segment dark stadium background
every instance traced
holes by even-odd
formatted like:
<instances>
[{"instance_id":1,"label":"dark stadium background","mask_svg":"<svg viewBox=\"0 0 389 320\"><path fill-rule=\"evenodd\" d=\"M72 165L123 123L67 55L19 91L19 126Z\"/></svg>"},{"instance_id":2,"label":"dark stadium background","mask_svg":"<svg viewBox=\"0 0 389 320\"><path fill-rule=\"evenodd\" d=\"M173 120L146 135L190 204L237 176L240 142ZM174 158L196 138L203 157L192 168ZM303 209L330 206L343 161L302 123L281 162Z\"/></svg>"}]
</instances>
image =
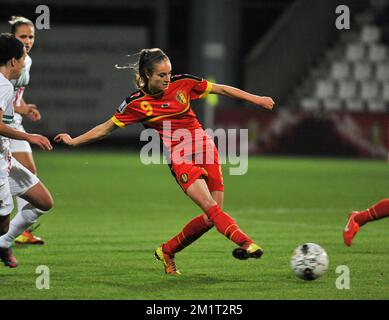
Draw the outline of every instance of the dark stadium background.
<instances>
[{"instance_id":1,"label":"dark stadium background","mask_svg":"<svg viewBox=\"0 0 389 320\"><path fill-rule=\"evenodd\" d=\"M14 246L14 253L20 263L17 269L0 268L0 300L81 300L148 300L143 304L125 305L127 314L137 311L145 316L144 307L158 300L174 305L173 300L232 300L225 303L255 300L243 313L263 311L263 300L368 300L389 298L388 257L388 219L370 223L359 232L351 248L343 244L342 232L350 212L367 208L388 196L387 136L389 117L389 65L388 0L51 0L0 0L0 32L8 31L7 20L12 15L23 15L34 21L40 15L34 12L39 4L50 8L50 30L37 30L30 84L25 93L27 101L38 105L43 117L40 122L23 121L28 132L43 133L52 139L59 131L77 135L108 119L129 93L135 89L130 70L115 70L114 65L134 61L126 54L133 54L145 47L161 47L171 58L175 73L187 72L262 95L272 96L276 102L274 110L270 111L229 99L206 98L194 103L194 110L206 128L248 129L249 151L247 175L232 175L233 160L222 164L225 192L224 208L265 250L264 258L254 261L238 261L231 256L234 245L214 229L177 255L177 264L183 273L183 277L166 277L162 264L154 259L155 248L171 237L200 211L184 194L165 164L144 164L139 158L141 125L115 131L109 139L75 149L55 144L52 152L44 152L33 146L39 177L53 194L54 208L38 220L41 225L34 233L46 240L43 246ZM290 257L296 246L309 242L317 243L326 250L330 258L329 270L320 279L309 282L298 279L290 269ZM336 286L338 265L350 268L351 290L341 290ZM347 5L350 10L350 29L339 30L336 26L338 5ZM36 267L44 265L50 268L50 290L38 290ZM309 302L303 301L301 307L275 308L288 310L288 315L307 308ZM39 312L34 301L34 308L22 309L31 314ZM347 305L346 312L363 309ZM312 305L315 317L318 311L316 301ZM15 315L15 308L2 308L9 310Z\"/></svg>"},{"instance_id":2,"label":"dark stadium background","mask_svg":"<svg viewBox=\"0 0 389 320\"><path fill-rule=\"evenodd\" d=\"M242 103L225 99L195 102L194 107L205 128L250 128L250 151L254 154L293 154L326 155L378 158L386 158L388 112L389 108L388 87L386 76L372 91L367 87L367 97L363 97L363 82L374 81L379 67L389 63L387 9L385 0L324 1L292 0L259 1L251 0L201 0L197 1L159 0L99 1L49 1L45 3L50 9L50 30L37 30L37 40L32 53L33 65L30 91L25 96L41 108L43 119L39 124L26 121L26 127L52 137L59 131L68 131L72 134L78 134L109 117L127 94L136 89L130 81L132 75L128 72L118 71L113 68L103 72L114 76L120 89L115 92L103 87L100 91L109 96L102 106L94 109L95 101L90 101L86 113L93 111L93 117L84 117L74 122L71 116L77 114L85 107L76 100L65 101L66 113L60 114L61 103L55 101L56 90L61 93L61 85L44 89L51 94L43 98L44 90L39 84L43 76L47 77L46 82L50 82L50 73L44 72L39 59L47 51L45 47L50 43L44 36L55 32L60 27L65 33L68 27L111 28L143 28L146 35L142 44L146 47L160 47L167 52L173 63L173 73L188 73L209 78L218 82L240 87L255 93L272 96L277 103L275 109L270 113L248 105L242 107ZM34 11L41 1L3 0L0 11L1 31L7 31L6 21L12 15L23 15L34 21L40 15ZM114 135L99 145L119 148L139 148L139 133L142 126L135 126ZM360 61L348 62L349 72L345 79L330 80L338 62L346 60L349 45L364 41L365 57ZM370 75L365 79L360 80L354 78L358 63L366 61L371 43L386 47L386 57L380 62L372 62ZM126 62L125 55L136 53L140 46L126 47L125 35L118 32L111 37L118 43L123 43L122 51L112 56L107 55L99 63L112 66L118 62ZM350 10L351 26L350 30L338 30L335 26L336 15L335 10L338 5L347 5ZM380 33L378 40L361 39L365 26L378 28ZM219 44L219 57L208 57L202 52L207 44ZM346 90L345 97L341 96L344 84L348 80L355 81L354 93ZM341 125L349 121L358 129L358 134ZM281 119L282 132L275 133L274 122ZM72 83L71 74L66 74L60 82ZM57 56L70 61L72 57L58 51ZM95 50L86 48L84 52L93 58ZM68 96L78 97L78 91L73 89ZM95 94L90 89L90 97Z\"/></svg>"}]
</instances>

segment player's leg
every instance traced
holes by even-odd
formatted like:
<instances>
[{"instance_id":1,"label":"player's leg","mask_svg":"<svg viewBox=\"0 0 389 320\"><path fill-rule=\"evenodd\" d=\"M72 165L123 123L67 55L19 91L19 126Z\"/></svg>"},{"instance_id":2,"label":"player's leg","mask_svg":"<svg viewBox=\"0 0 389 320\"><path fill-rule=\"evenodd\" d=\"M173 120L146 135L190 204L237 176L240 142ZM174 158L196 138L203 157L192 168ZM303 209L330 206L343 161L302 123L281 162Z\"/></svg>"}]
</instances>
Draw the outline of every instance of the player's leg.
<instances>
[{"instance_id":1,"label":"player's leg","mask_svg":"<svg viewBox=\"0 0 389 320\"><path fill-rule=\"evenodd\" d=\"M359 231L360 227L369 222L381 219L389 216L389 199L383 199L376 204L369 208L365 210L361 211L353 211L349 216L347 223L343 232L343 236L344 242L347 246L351 246L353 240L358 231Z\"/></svg>"},{"instance_id":2,"label":"player's leg","mask_svg":"<svg viewBox=\"0 0 389 320\"><path fill-rule=\"evenodd\" d=\"M32 152L12 152L12 156L26 168L31 172L36 175L37 175L37 170L35 162L33 157Z\"/></svg>"},{"instance_id":3,"label":"player's leg","mask_svg":"<svg viewBox=\"0 0 389 320\"><path fill-rule=\"evenodd\" d=\"M224 191L220 191L216 190L217 191L211 191L211 195L213 199L214 199L220 208L223 208L224 204Z\"/></svg>"},{"instance_id":4,"label":"player's leg","mask_svg":"<svg viewBox=\"0 0 389 320\"><path fill-rule=\"evenodd\" d=\"M20 196L25 199L27 204L19 211L11 221L9 229L7 233L0 238L0 246L7 247L11 247L13 241L25 230L34 224L40 216L50 210L52 206L53 202L52 198L46 187L39 181L39 182L29 189L27 192Z\"/></svg>"},{"instance_id":5,"label":"player's leg","mask_svg":"<svg viewBox=\"0 0 389 320\"><path fill-rule=\"evenodd\" d=\"M19 140L14 140L10 139L10 146L13 157L32 173L36 175L37 171L34 159L32 153L31 147L27 141ZM15 243L22 244L44 244L44 241L39 237L32 234L33 226L24 231L20 236L15 239ZM21 210L27 203L23 198L17 196L15 197L16 203L16 210L18 214ZM24 127L20 126L15 128L24 132Z\"/></svg>"},{"instance_id":6,"label":"player's leg","mask_svg":"<svg viewBox=\"0 0 389 320\"><path fill-rule=\"evenodd\" d=\"M188 222L181 231L169 240L162 245L163 252L172 256L191 244L199 238L213 227L213 223L204 212L200 214ZM213 198L220 207L224 206L223 205L223 192L219 191L216 191L211 193Z\"/></svg>"},{"instance_id":7,"label":"player's leg","mask_svg":"<svg viewBox=\"0 0 389 320\"><path fill-rule=\"evenodd\" d=\"M256 245L248 235L241 231L235 220L221 209L213 198L204 179L198 179L193 183L191 184L187 190L187 194L206 214L213 223L218 231L240 247L234 251L234 257L239 259L258 258L263 254L263 249Z\"/></svg>"},{"instance_id":8,"label":"player's leg","mask_svg":"<svg viewBox=\"0 0 389 320\"><path fill-rule=\"evenodd\" d=\"M8 214L4 216L2 215L0 215L0 236L6 233L8 233L7 232L9 228L10 219L10 215Z\"/></svg>"},{"instance_id":9,"label":"player's leg","mask_svg":"<svg viewBox=\"0 0 389 320\"><path fill-rule=\"evenodd\" d=\"M50 209L54 203L50 193L44 185L38 178L25 168L16 160L12 158L12 166L9 179L11 194L19 196L26 200L26 203L11 221L9 229L7 233L0 237L0 246L9 248L16 237L20 235L25 230L36 222L39 217Z\"/></svg>"},{"instance_id":10,"label":"player's leg","mask_svg":"<svg viewBox=\"0 0 389 320\"><path fill-rule=\"evenodd\" d=\"M213 223L204 212L191 220L187 223L181 231L168 241L161 246L156 250L155 255L158 260L164 261L165 267L165 272L168 274L180 274L175 264L174 255L188 246L198 239L208 231L215 225ZM222 207L224 198L224 192L220 191L215 191L211 193L211 194L214 199L219 206Z\"/></svg>"},{"instance_id":11,"label":"player's leg","mask_svg":"<svg viewBox=\"0 0 389 320\"><path fill-rule=\"evenodd\" d=\"M1 179L0 182L0 238L8 232L10 223L10 214L13 209L13 203L9 185L8 179ZM0 244L0 259L4 264L6 266L12 268L16 267L18 263L17 262L12 253L12 249L8 247L2 247Z\"/></svg>"},{"instance_id":12,"label":"player's leg","mask_svg":"<svg viewBox=\"0 0 389 320\"><path fill-rule=\"evenodd\" d=\"M155 252L155 257L164 263L165 273L172 275L177 275L181 273L177 268L175 262L175 254L183 249L198 239L213 227L213 223L204 212L194 218L186 224L182 230L172 238L157 248ZM171 167L172 173L184 191L198 178L204 175L208 175L204 168L198 166L188 165L178 165L180 166L172 165ZM220 190L212 192L212 196L216 202L221 206L223 205L224 196L221 188L218 189ZM218 172L221 176L221 172L218 168Z\"/></svg>"},{"instance_id":13,"label":"player's leg","mask_svg":"<svg viewBox=\"0 0 389 320\"><path fill-rule=\"evenodd\" d=\"M202 213L190 221L184 226L183 230L168 241L159 246L155 251L155 257L160 261L164 263L165 273L172 275L177 275L181 274L177 268L175 262L175 254L187 246L209 230L212 226L208 221L207 217ZM174 177L183 190L186 191L187 187L197 179L207 173L203 168L185 163L181 164L171 163L170 168L171 172Z\"/></svg>"},{"instance_id":14,"label":"player's leg","mask_svg":"<svg viewBox=\"0 0 389 320\"><path fill-rule=\"evenodd\" d=\"M53 199L50 193L44 184L40 181L37 184L32 187L25 193L21 195L22 198L26 200L29 204L33 206L39 210L44 212L48 211L52 208L53 204Z\"/></svg>"},{"instance_id":15,"label":"player's leg","mask_svg":"<svg viewBox=\"0 0 389 320\"><path fill-rule=\"evenodd\" d=\"M165 265L165 272L168 274L180 274L180 272L177 268L175 264L174 255L188 246L198 239L213 227L213 223L204 212L191 220L187 223L181 231L168 241L158 248L156 250L155 255L157 259L163 261ZM223 206L224 196L224 192L220 191L215 191L210 194L221 208Z\"/></svg>"}]
</instances>

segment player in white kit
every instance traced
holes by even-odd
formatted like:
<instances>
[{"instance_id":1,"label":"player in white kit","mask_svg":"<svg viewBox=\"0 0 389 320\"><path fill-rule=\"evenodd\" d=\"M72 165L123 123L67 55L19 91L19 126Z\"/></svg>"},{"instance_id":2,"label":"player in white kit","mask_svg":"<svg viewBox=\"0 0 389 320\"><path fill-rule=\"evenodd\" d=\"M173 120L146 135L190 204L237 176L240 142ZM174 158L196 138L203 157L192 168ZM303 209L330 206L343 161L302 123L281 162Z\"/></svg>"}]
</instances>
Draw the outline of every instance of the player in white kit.
<instances>
[{"instance_id":1,"label":"player in white kit","mask_svg":"<svg viewBox=\"0 0 389 320\"><path fill-rule=\"evenodd\" d=\"M30 71L32 63L32 60L29 54L34 44L35 38L35 28L33 23L28 18L13 16L9 22L11 26L11 33L25 45L27 55L25 59L25 65L19 78L11 81L14 86L14 98L13 102L15 114L13 123L9 125L17 130L25 132L22 122L24 116L29 117L32 121L37 121L41 119L39 111L35 105L26 103L23 97L24 91L30 80ZM27 141L11 139L10 142L10 148L14 158L15 158L35 175L36 175L36 166L32 155L32 151L30 145ZM15 239L15 242L19 244L44 244L44 240L32 234L33 225L31 227L23 232L20 236ZM24 199L16 196L17 214L26 203Z\"/></svg>"},{"instance_id":2,"label":"player in white kit","mask_svg":"<svg viewBox=\"0 0 389 320\"><path fill-rule=\"evenodd\" d=\"M17 266L17 262L12 253L11 246L16 237L33 224L34 224L41 215L51 209L53 204L53 200L50 193L40 180L11 156L9 139L25 140L29 142L37 145L43 149L48 151L52 149L50 142L47 138L41 135L27 133L13 129L9 125L13 120L14 113L13 106L13 86L10 80L19 78L24 66L24 60L26 56L26 50L23 44L11 34L0 34L0 41L0 158L0 260L7 266L12 268ZM20 212L10 222L10 214L13 209L12 195L18 195L27 201Z\"/></svg>"}]
</instances>

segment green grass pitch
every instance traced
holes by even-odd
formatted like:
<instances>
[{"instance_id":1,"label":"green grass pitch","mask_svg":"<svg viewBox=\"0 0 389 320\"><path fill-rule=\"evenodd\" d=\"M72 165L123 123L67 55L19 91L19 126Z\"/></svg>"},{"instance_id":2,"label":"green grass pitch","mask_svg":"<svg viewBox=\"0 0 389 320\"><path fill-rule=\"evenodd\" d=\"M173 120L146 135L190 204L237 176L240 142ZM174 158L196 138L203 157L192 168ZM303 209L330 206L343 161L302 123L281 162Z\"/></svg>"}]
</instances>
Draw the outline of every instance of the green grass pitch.
<instances>
[{"instance_id":1,"label":"green grass pitch","mask_svg":"<svg viewBox=\"0 0 389 320\"><path fill-rule=\"evenodd\" d=\"M228 166L224 165L225 197L225 210L237 220L241 228L263 246L265 253L261 260L240 261L233 259L231 252L236 246L213 229L195 243L177 255L176 261L183 274L180 278L165 276L161 263L154 260L154 249L182 229L183 225L201 212L184 194L174 180L166 165L142 165L137 154L98 152L67 152L35 153L39 174L54 196L55 204L52 212L41 218L41 227L35 232L48 242L42 246L14 246L14 252L20 264L15 270L0 266L0 299L206 299L389 299L388 255L389 239L389 219L371 223L362 228L351 248L344 247L341 236L348 212L354 209L364 209L381 199L389 196L388 164L383 161L256 157L250 158L248 174L241 176L228 176ZM330 259L329 271L321 278L311 282L305 282L295 277L290 268L290 257L294 247L305 242L315 242L325 247ZM37 290L36 285L36 268L40 265L48 266L50 271L50 289ZM347 265L350 271L350 289L337 289L335 283L338 276L335 268L340 265Z\"/></svg>"}]
</instances>

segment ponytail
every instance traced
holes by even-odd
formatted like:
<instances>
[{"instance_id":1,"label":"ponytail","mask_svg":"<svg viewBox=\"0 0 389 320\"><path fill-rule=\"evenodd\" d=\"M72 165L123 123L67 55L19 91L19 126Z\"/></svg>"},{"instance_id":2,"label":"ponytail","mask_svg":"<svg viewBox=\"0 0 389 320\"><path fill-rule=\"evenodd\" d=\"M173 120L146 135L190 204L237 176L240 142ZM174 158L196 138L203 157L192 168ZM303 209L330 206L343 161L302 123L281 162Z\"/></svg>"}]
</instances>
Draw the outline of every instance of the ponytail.
<instances>
[{"instance_id":1,"label":"ponytail","mask_svg":"<svg viewBox=\"0 0 389 320\"><path fill-rule=\"evenodd\" d=\"M138 61L135 63L129 63L123 66L115 65L116 69L130 69L135 71L135 83L139 89L147 89L148 85L148 75L152 75L154 69L154 65L159 63L165 60L169 60L168 56L159 48L154 48L150 49L143 49L135 55L139 55Z\"/></svg>"}]
</instances>

